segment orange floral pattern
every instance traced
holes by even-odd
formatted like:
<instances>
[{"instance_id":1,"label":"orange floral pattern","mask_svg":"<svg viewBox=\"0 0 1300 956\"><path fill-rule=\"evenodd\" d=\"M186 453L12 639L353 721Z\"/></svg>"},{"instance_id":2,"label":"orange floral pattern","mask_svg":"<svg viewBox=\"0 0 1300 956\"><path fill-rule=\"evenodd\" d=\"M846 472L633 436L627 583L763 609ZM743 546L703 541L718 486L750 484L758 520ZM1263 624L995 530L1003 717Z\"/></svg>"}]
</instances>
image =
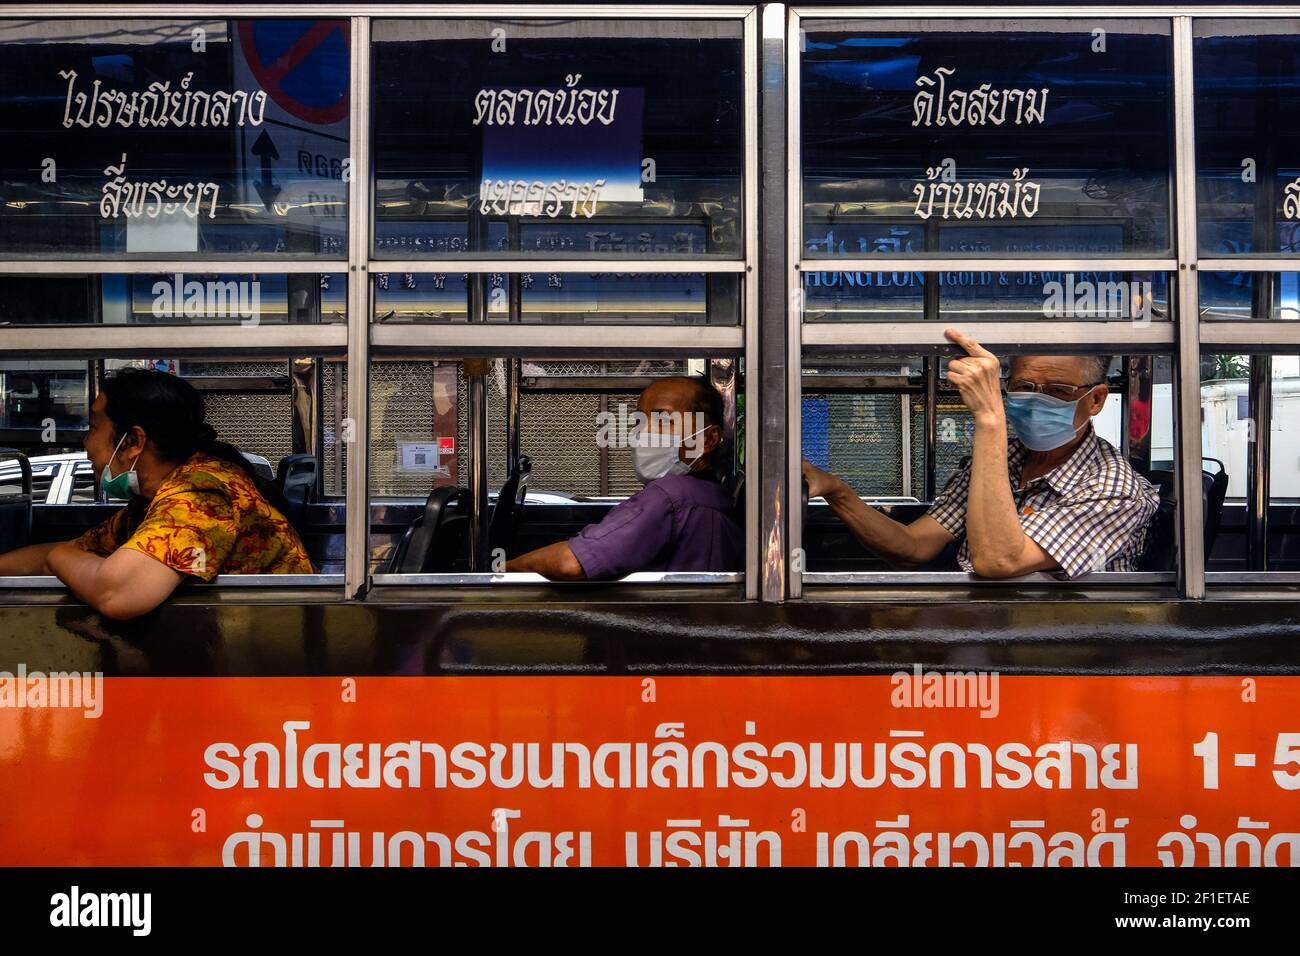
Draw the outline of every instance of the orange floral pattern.
<instances>
[{"instance_id":1,"label":"orange floral pattern","mask_svg":"<svg viewBox=\"0 0 1300 956\"><path fill-rule=\"evenodd\" d=\"M312 574L315 570L296 530L263 497L247 473L237 465L199 451L166 477L144 510L142 518L132 527L131 507L124 508L78 538L74 544L91 553L108 556L121 547L140 551L181 573L209 582L219 574Z\"/></svg>"}]
</instances>

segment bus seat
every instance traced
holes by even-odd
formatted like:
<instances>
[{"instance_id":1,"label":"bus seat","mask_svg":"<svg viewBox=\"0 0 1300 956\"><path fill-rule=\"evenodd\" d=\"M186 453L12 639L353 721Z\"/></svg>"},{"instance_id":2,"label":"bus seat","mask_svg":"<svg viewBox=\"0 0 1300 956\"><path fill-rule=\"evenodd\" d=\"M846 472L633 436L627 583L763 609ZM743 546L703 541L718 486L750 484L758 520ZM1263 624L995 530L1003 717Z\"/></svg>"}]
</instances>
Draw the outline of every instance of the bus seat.
<instances>
[{"instance_id":1,"label":"bus seat","mask_svg":"<svg viewBox=\"0 0 1300 956\"><path fill-rule=\"evenodd\" d=\"M1149 531L1146 546L1138 569L1145 571L1171 571L1177 568L1176 556L1178 503L1176 482L1173 472L1168 470L1145 471L1145 477L1158 487L1160 501ZM1202 459L1218 466L1218 472L1202 471L1203 542L1204 552L1208 557L1218 532L1228 481L1225 467L1217 459Z\"/></svg>"},{"instance_id":2,"label":"bus seat","mask_svg":"<svg viewBox=\"0 0 1300 956\"><path fill-rule=\"evenodd\" d=\"M1229 480L1224 462L1211 458L1202 458L1203 462L1210 462L1217 466L1217 473L1203 472L1208 483L1206 496L1205 517L1205 554L1208 561L1220 527L1224 503Z\"/></svg>"},{"instance_id":3,"label":"bus seat","mask_svg":"<svg viewBox=\"0 0 1300 956\"><path fill-rule=\"evenodd\" d=\"M745 518L745 479L743 474L729 476L723 483L723 487L730 495L732 502L732 518L739 527L744 528Z\"/></svg>"},{"instance_id":4,"label":"bus seat","mask_svg":"<svg viewBox=\"0 0 1300 956\"><path fill-rule=\"evenodd\" d=\"M386 569L386 573L438 573L450 571L459 554L467 532L470 512L469 490L463 487L443 486L434 489L427 498L424 512L405 531L389 559Z\"/></svg>"},{"instance_id":5,"label":"bus seat","mask_svg":"<svg viewBox=\"0 0 1300 956\"><path fill-rule=\"evenodd\" d=\"M806 479L801 479L801 519L802 527L807 528L809 525L809 485Z\"/></svg>"},{"instance_id":6,"label":"bus seat","mask_svg":"<svg viewBox=\"0 0 1300 956\"><path fill-rule=\"evenodd\" d=\"M306 514L308 504L316 499L316 490L318 486L319 463L316 457L308 454L292 454L280 460L275 474L274 483L281 494L287 506L286 518L296 527L300 526Z\"/></svg>"},{"instance_id":7,"label":"bus seat","mask_svg":"<svg viewBox=\"0 0 1300 956\"><path fill-rule=\"evenodd\" d=\"M1137 571L1170 571L1176 569L1178 502L1177 484L1173 472L1168 470L1148 470L1142 475L1157 488L1159 495L1157 509L1148 528L1147 537L1143 552L1138 562Z\"/></svg>"},{"instance_id":8,"label":"bus seat","mask_svg":"<svg viewBox=\"0 0 1300 956\"><path fill-rule=\"evenodd\" d=\"M499 493L491 514L489 529L489 548L493 551L499 549L508 553L522 520L531 470L531 459L526 456L521 456L516 467L507 477Z\"/></svg>"},{"instance_id":9,"label":"bus seat","mask_svg":"<svg viewBox=\"0 0 1300 956\"><path fill-rule=\"evenodd\" d=\"M33 489L33 474L27 456L14 448L0 448L0 456L17 460L19 481L15 486L16 492L0 493L0 553L32 543Z\"/></svg>"}]
</instances>

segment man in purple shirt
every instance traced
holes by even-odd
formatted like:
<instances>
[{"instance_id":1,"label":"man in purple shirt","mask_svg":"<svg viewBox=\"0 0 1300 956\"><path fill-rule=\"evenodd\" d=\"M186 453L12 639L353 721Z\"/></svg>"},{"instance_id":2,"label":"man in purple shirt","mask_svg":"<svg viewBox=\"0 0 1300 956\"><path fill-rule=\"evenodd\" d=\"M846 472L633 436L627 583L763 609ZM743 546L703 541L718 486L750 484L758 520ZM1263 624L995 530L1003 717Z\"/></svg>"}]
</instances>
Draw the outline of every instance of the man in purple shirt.
<instances>
[{"instance_id":1,"label":"man in purple shirt","mask_svg":"<svg viewBox=\"0 0 1300 956\"><path fill-rule=\"evenodd\" d=\"M635 471L646 487L611 510L601 522L587 526L573 538L529 552L506 563L508 571L535 572L553 580L612 580L636 571L696 571L719 572L740 570L743 556L743 533L731 516L733 501L713 474L713 456L722 438L723 410L720 395L702 378L673 377L657 381L640 394L635 425L627 440Z\"/></svg>"}]
</instances>

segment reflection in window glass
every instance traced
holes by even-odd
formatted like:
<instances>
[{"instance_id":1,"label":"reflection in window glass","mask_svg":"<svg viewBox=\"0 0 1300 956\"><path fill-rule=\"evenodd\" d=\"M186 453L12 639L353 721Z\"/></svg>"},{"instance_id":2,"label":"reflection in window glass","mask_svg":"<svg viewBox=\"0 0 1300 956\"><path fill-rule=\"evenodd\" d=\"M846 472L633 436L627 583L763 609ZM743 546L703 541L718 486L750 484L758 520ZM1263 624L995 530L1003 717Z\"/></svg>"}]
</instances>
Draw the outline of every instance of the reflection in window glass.
<instances>
[{"instance_id":1,"label":"reflection in window glass","mask_svg":"<svg viewBox=\"0 0 1300 956\"><path fill-rule=\"evenodd\" d=\"M1166 273L1137 273L1114 271L1039 272L1012 269L994 270L950 270L934 273L904 270L866 272L828 269L804 272L806 321L892 321L941 320L948 323L1002 321L1131 321L1137 323L1170 320L1169 285ZM938 285L937 313L926 307L925 292L927 282Z\"/></svg>"},{"instance_id":2,"label":"reflection in window glass","mask_svg":"<svg viewBox=\"0 0 1300 956\"><path fill-rule=\"evenodd\" d=\"M801 135L805 254L861 256L879 252L981 255L1002 252L1043 255L1169 252L1170 105L1171 101L1170 27L1167 21L1133 20L978 21L807 21L801 55Z\"/></svg>"},{"instance_id":3,"label":"reflection in window glass","mask_svg":"<svg viewBox=\"0 0 1300 956\"><path fill-rule=\"evenodd\" d=\"M737 274L671 273L573 273L565 272L469 274L460 272L430 273L378 273L374 275L376 320L383 322L467 322L470 318L471 284L479 281L484 289L485 319L490 322L516 322L545 324L738 325L740 312L740 282Z\"/></svg>"},{"instance_id":4,"label":"reflection in window glass","mask_svg":"<svg viewBox=\"0 0 1300 956\"><path fill-rule=\"evenodd\" d=\"M1300 108L1300 39L1295 21L1279 20L1256 21L1196 20L1194 51L1199 252L1204 256L1263 255L1300 251L1300 140L1284 120Z\"/></svg>"},{"instance_id":5,"label":"reflection in window glass","mask_svg":"<svg viewBox=\"0 0 1300 956\"><path fill-rule=\"evenodd\" d=\"M1222 273L1200 272L1200 315L1205 320L1225 321L1229 320L1292 321L1300 320L1300 273L1289 272L1277 273Z\"/></svg>"},{"instance_id":6,"label":"reflection in window glass","mask_svg":"<svg viewBox=\"0 0 1300 956\"><path fill-rule=\"evenodd\" d=\"M296 453L315 454L324 445L325 488L334 487L341 494L342 466L333 450L345 399L340 363L317 359L191 359L152 357L135 359L0 359L0 444L16 447L30 456L81 453L96 379L126 366L156 369L183 377L202 393L208 420L216 427L219 438L263 459L274 469L283 457ZM312 420L320 421L320 434L313 432Z\"/></svg>"},{"instance_id":7,"label":"reflection in window glass","mask_svg":"<svg viewBox=\"0 0 1300 956\"><path fill-rule=\"evenodd\" d=\"M0 38L0 126L7 146L0 161L0 251L7 255L132 254L170 258L296 253L340 257L346 254L349 117L349 25L347 20L208 20L9 20Z\"/></svg>"},{"instance_id":8,"label":"reflection in window glass","mask_svg":"<svg viewBox=\"0 0 1300 956\"><path fill-rule=\"evenodd\" d=\"M923 483L924 421L914 421L924 408L924 361L918 357L894 361L878 357L843 356L804 366L801 427L803 457L819 467L838 475L863 496L874 498L920 498Z\"/></svg>"},{"instance_id":9,"label":"reflection in window glass","mask_svg":"<svg viewBox=\"0 0 1300 956\"><path fill-rule=\"evenodd\" d=\"M1300 429L1300 354L1262 356L1222 353L1203 354L1201 361L1202 455L1221 463L1227 474L1226 500L1207 564L1208 571L1236 571L1261 570L1260 555L1251 556L1248 502L1252 495L1249 462L1254 441L1263 437L1257 426L1258 413L1253 405L1249 381L1253 364L1267 360L1269 367L1271 418L1267 436L1269 447L1267 531L1267 570L1300 570L1300 554L1294 542L1300 541ZM1217 471L1219 466L1206 464L1207 471Z\"/></svg>"},{"instance_id":10,"label":"reflection in window glass","mask_svg":"<svg viewBox=\"0 0 1300 956\"><path fill-rule=\"evenodd\" d=\"M566 20L561 22L464 20L375 21L372 58L377 254L515 256L738 256L742 253L740 212L743 159L743 49L741 21Z\"/></svg>"},{"instance_id":11,"label":"reflection in window glass","mask_svg":"<svg viewBox=\"0 0 1300 956\"><path fill-rule=\"evenodd\" d=\"M0 322L11 325L242 325L249 328L263 325L341 323L346 320L346 276L342 274L222 274L189 272L164 274L0 275Z\"/></svg>"},{"instance_id":12,"label":"reflection in window glass","mask_svg":"<svg viewBox=\"0 0 1300 956\"><path fill-rule=\"evenodd\" d=\"M1255 418L1250 405L1249 384L1252 356L1216 353L1203 355L1201 364L1202 442L1203 455L1223 462L1229 475L1227 498L1244 500L1248 494L1247 465L1248 446L1255 434ZM1272 388L1272 419L1270 431L1270 498L1275 501L1300 501L1300 434L1295 431L1300 415L1300 355L1274 355L1270 358Z\"/></svg>"}]
</instances>

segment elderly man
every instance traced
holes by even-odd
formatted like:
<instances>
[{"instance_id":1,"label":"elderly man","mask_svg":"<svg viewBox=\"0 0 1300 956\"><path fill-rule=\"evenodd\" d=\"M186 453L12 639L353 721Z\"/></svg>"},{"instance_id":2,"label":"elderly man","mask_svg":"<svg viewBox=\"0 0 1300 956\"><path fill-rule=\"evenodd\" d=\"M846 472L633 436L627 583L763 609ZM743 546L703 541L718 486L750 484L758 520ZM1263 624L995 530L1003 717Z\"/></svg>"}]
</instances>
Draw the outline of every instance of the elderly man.
<instances>
[{"instance_id":1,"label":"elderly man","mask_svg":"<svg viewBox=\"0 0 1300 956\"><path fill-rule=\"evenodd\" d=\"M731 516L733 501L714 476L713 455L722 438L723 412L721 397L703 378L673 377L656 381L639 396L635 427L627 440L635 472L646 487L614 508L598 523L587 526L573 538L529 552L506 563L508 571L535 572L554 580L605 580L618 578L635 571L740 571L743 555L743 534Z\"/></svg>"},{"instance_id":2,"label":"elderly man","mask_svg":"<svg viewBox=\"0 0 1300 956\"><path fill-rule=\"evenodd\" d=\"M823 496L859 541L895 565L914 568L935 559L950 542L961 541L956 559L962 568L984 577L1003 578L1059 568L1072 577L1089 571L1134 569L1145 542L1147 529L1158 507L1158 493L1111 445L1096 435L1091 420L1102 409L1108 392L1104 378L1110 359L1100 356L1018 356L1012 360L1004 404L998 358L955 328L944 334L968 353L948 365L948 381L957 388L974 420L975 430L971 461L950 480L927 514L904 525L867 506L841 479L803 462L810 497ZM1017 437L1008 442L1008 424Z\"/></svg>"}]
</instances>

